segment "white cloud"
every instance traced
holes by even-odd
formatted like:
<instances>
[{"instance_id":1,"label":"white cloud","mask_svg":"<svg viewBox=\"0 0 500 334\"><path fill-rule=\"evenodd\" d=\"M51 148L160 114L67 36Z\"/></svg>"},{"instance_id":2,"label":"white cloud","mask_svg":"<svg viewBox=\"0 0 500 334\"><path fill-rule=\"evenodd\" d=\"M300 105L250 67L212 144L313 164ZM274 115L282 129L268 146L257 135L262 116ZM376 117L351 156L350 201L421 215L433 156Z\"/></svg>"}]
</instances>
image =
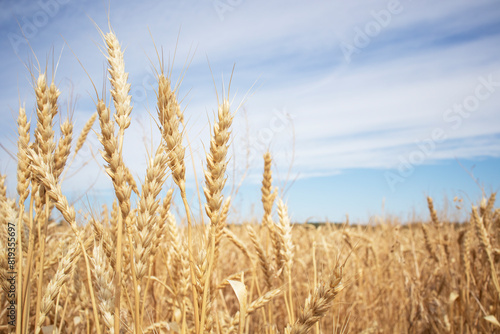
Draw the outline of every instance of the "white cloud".
<instances>
[{"instance_id":1,"label":"white cloud","mask_svg":"<svg viewBox=\"0 0 500 334\"><path fill-rule=\"evenodd\" d=\"M186 112L195 161L199 173L209 130L207 115L212 120L212 111L216 108L213 84L207 62L209 58L218 86L222 70L227 84L233 62L237 62L232 91L238 90L235 106L256 80L262 87L254 92L246 105L248 125L242 112L238 112L234 133L241 137L234 142L242 141L247 125L254 142L251 176L261 167L261 155L267 146L275 151L279 170L286 171L291 160L291 151L295 149L295 169L302 177L324 175L350 168L387 168L397 163L398 156L411 150L416 140L425 138L436 127L445 129L451 142L439 144L427 163L458 157L499 156L500 149L494 140L500 132L498 125L499 89L454 131L443 119L444 111L474 92L479 77L493 73L500 80L498 55L499 33L494 27L500 15L493 1L469 1L415 2L401 1L405 10L392 18L391 23L347 64L338 46L342 42L352 43L356 27L362 27L373 18L369 12L387 8L387 1L367 1L351 3L285 1L269 2L245 2L226 13L221 21L211 2L159 2L145 4L131 1L111 3L111 22L125 49L126 67L136 93L151 77L149 58L157 65L149 28L158 46L164 45L166 61L173 52L180 26L179 42L174 72L176 78L192 46L197 49L181 88L181 95L188 93L189 106ZM105 59L94 43L103 44L87 14L104 30L107 26L107 18L101 1L88 1L84 4L68 3L69 10L61 11L31 42L43 65L52 44L57 58L63 44L60 32L88 71L100 94L103 84ZM0 93L4 106L2 118L12 120L7 107L17 108L18 98L16 85L20 86L20 95L30 109L34 106L33 94L26 82L26 72L4 39L1 54L3 60ZM146 167L146 151L144 141L148 142L150 118L145 108L155 116L154 98L146 100L135 99L133 116L136 123L126 132L126 161L141 180ZM66 45L58 70L58 78L70 78L80 96L75 120L80 124L92 113L94 93L90 82ZM83 188L89 179L98 178L97 189L109 187L94 161L86 167L85 177L68 179L68 187ZM272 133L269 142L262 131L271 127L275 111L284 111L294 116L293 125ZM15 165L1 152L1 167L11 175ZM245 165L244 152L236 152L233 158L240 167ZM15 6L10 12L22 14L22 7ZM490 32L480 35L483 26L489 26ZM1 142L12 148L7 139L5 135ZM148 96L154 97L154 90L147 89ZM25 16L37 9L26 9ZM0 22L9 22L4 14ZM295 148L290 144L295 137Z\"/></svg>"}]
</instances>

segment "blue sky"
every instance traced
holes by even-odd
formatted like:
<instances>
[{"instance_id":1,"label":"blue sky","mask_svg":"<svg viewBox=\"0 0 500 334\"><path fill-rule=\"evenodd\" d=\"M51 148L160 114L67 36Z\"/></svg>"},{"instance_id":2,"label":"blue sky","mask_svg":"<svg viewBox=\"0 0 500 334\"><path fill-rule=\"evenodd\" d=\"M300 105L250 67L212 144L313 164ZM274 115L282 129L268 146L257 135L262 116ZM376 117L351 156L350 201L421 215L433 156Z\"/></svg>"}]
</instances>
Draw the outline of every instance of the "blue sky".
<instances>
[{"instance_id":1,"label":"blue sky","mask_svg":"<svg viewBox=\"0 0 500 334\"><path fill-rule=\"evenodd\" d=\"M343 220L348 213L352 221L367 221L372 216L395 215L407 220L414 216L426 219L425 196L434 196L439 208L457 216L480 198L482 186L486 192L498 191L500 183L500 5L494 0L464 1L281 1L208 0L200 1L139 1L57 0L21 1L8 0L0 2L0 68L0 97L3 102L0 143L15 155L15 119L19 101L25 104L34 124L34 96L27 64L36 64L27 40L42 67L52 73L56 63L55 79L60 88L62 117L70 115L78 132L94 110L94 95L91 83L75 56L80 60L100 92L105 84L105 60L102 54L103 42L93 22L106 32L109 20L125 50L125 62L132 88L133 123L126 133L124 158L139 182L144 178L147 155L159 141L152 117L155 113L153 66L159 67L151 36L169 63L174 57L173 78L180 77L187 58L190 62L180 89L192 151L187 153L189 186L195 189L192 160L200 180L211 120L217 103L212 73L219 93L227 87L232 68L236 63L231 89L233 111L243 100L245 105L236 112L227 194L234 193L242 178L246 176L233 201L233 217L260 217L260 183L263 153L269 147L275 159L273 167L275 184L281 186L293 220ZM63 184L64 192L81 207L109 201L113 188L103 171L96 134L91 134L88 143L73 164ZM8 194L15 195L15 162L4 149L0 153L0 172L8 175ZM465 208L456 212L452 201L455 196L464 200ZM196 212L199 205L192 190L192 205ZM76 105L68 110L72 95Z\"/></svg>"}]
</instances>

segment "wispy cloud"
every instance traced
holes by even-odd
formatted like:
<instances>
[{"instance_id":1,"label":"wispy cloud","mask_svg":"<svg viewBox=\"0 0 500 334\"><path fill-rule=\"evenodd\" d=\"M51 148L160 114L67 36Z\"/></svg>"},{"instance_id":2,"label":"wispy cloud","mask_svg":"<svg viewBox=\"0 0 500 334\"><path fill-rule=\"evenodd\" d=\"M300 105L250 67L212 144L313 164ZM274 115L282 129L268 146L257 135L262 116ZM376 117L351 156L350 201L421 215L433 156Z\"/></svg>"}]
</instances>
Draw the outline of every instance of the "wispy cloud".
<instances>
[{"instance_id":1,"label":"wispy cloud","mask_svg":"<svg viewBox=\"0 0 500 334\"><path fill-rule=\"evenodd\" d=\"M253 89L244 110L238 112L235 122L235 143L241 143L241 149L235 151L232 159L241 169L246 167L249 150L252 156L250 179L255 179L261 167L260 155L269 147L274 150L278 169L286 171L293 158L294 172L306 177L333 175L351 168L396 168L400 158L409 154L437 128L446 132L446 140L439 142L425 160L425 165L456 158L473 159L486 156L498 157L500 87L495 84L487 99L483 99L467 117L462 116L459 126L447 116L447 110L473 96L480 79L492 76L494 83L500 82L500 8L495 1L398 1L398 11L385 18L387 25L376 19L395 1L363 1L345 3L317 1L262 1L242 2L221 14L214 6L214 1L201 2L187 1L142 3L135 1L112 2L110 16L113 27L125 47L126 67L130 74L135 107L133 116L138 123L126 131L128 149L125 158L138 177L143 176L147 149L151 144L151 115L155 115L154 75L150 61L158 66L150 31L158 46L163 45L165 60L172 60L176 41L179 36L173 73L178 76L188 55L193 57L181 88L181 95L185 96L186 114L196 165L202 161L211 118L216 103L209 61L220 93L220 74L224 73L226 85L234 62L236 66L232 90L239 91L233 103L235 107L256 81L258 89ZM70 51L70 47L82 62L100 93L105 83L105 60L97 45L104 44L89 17L104 30L108 28L105 6L101 1L70 1L61 2L57 10L29 41L44 67L52 45L56 56L64 48L56 78L60 82L69 82L80 96L73 119L81 124L93 111L93 89L88 78ZM34 105L29 76L21 61L28 62L29 49L26 43L19 44L16 51L8 37L0 41L1 68L0 95L3 102L1 131L10 130L1 141L14 152L11 109L17 109L19 100L26 101L29 110ZM46 0L39 2L1 2L0 26L7 33L20 34L17 21L22 25L33 21L34 14L45 9L41 6L58 0ZM360 31L369 40L347 59L341 45L355 46ZM0 153L1 170L10 174L15 166L5 153ZM98 162L89 162L85 174L98 175ZM68 180L69 186L83 189L85 182L75 178ZM367 33L368 25L378 23L377 33ZM105 190L106 184L102 175L96 187ZM89 153L82 161L93 159Z\"/></svg>"}]
</instances>

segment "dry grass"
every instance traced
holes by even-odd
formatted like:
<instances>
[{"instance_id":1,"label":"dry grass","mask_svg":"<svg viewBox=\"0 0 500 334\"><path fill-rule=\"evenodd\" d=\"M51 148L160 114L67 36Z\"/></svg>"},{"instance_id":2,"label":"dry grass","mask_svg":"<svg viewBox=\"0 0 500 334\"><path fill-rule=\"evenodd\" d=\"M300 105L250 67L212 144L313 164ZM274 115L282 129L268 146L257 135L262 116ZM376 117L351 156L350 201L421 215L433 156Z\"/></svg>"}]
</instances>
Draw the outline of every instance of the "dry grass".
<instances>
[{"instance_id":1,"label":"dry grass","mask_svg":"<svg viewBox=\"0 0 500 334\"><path fill-rule=\"evenodd\" d=\"M182 111L176 97L178 85L172 86L170 78L159 70L157 98L158 121L162 142L150 157L144 181L138 186L123 159L123 139L132 120L130 88L120 45L114 33L102 34L106 47L114 112L104 98L97 96L96 113L90 117L76 143L72 146L73 124L65 120L57 132L53 126L58 113L58 90L53 81L48 86L46 73L40 73L34 80L36 100L36 129L31 143L29 122L24 107L19 108L18 127L17 198L8 198L4 175L0 179L0 279L4 293L0 298L0 333L219 333L500 333L500 287L498 281L500 266L500 210L495 208L495 194L471 208L470 223L455 224L438 215L429 197L429 221L403 225L396 220L380 220L376 226L292 225L285 204L272 185L272 156L268 151L264 156L262 191L263 216L261 222L229 224L231 200L223 196L234 112L226 96L220 99L212 129L204 170L205 212L210 220L207 227L194 220L186 194L185 133ZM89 212L85 221L77 222L75 210L60 189L68 159L73 151L72 161L85 142L97 117L99 122L98 138L101 144L102 163L113 184L116 198L112 209L105 207L100 216ZM170 208L174 189L166 189L165 182L170 176L181 192L184 227L178 224ZM16 255L17 295L10 295L8 236L17 235L15 247L9 250ZM7 310L10 303L17 306L17 318L8 324ZM54 207L62 215L64 221L53 223ZM136 203L131 199L132 191L137 195Z\"/></svg>"}]
</instances>

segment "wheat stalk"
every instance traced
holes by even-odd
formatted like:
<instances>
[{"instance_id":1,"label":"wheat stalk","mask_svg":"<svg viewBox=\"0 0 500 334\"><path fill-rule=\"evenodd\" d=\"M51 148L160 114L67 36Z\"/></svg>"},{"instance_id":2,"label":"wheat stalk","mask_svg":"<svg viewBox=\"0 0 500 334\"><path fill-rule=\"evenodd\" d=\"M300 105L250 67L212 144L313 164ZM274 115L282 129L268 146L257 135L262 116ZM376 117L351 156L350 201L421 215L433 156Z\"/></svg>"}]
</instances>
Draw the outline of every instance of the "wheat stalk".
<instances>
[{"instance_id":1,"label":"wheat stalk","mask_svg":"<svg viewBox=\"0 0 500 334\"><path fill-rule=\"evenodd\" d=\"M188 226L188 249L191 279L192 295L194 307L195 321L195 330L198 334L200 329L199 321L198 298L196 288L196 279L192 239L192 227L191 214L187 200L185 181L185 164L184 159L185 149L182 145L182 135L179 129L179 121L182 115L181 110L174 91L172 89L170 79L165 76L162 69L161 73L158 77L158 81L157 104L159 121L162 128L162 134L165 144L165 149L168 156L168 162L172 175L174 181L180 189L186 215Z\"/></svg>"},{"instance_id":2,"label":"wheat stalk","mask_svg":"<svg viewBox=\"0 0 500 334\"><path fill-rule=\"evenodd\" d=\"M47 85L45 74L40 74L35 85L35 92L37 104L36 112L37 114L37 124L34 135L35 139L34 148L48 166L48 172L53 173L54 158L53 153L55 148L53 124L53 119L57 111L57 98L59 94L57 89L52 82L50 89ZM32 194L35 194L35 209L37 220L39 247L41 256L38 267L38 271L39 279L37 283L37 293L35 317L35 323L37 323L40 312L40 308L42 300L42 293L44 266L45 257L46 231L47 222L50 212L48 198L42 185L39 184L34 187ZM45 210L42 209L45 204Z\"/></svg>"},{"instance_id":3,"label":"wheat stalk","mask_svg":"<svg viewBox=\"0 0 500 334\"><path fill-rule=\"evenodd\" d=\"M110 112L103 100L99 100L97 104L97 111L99 118L101 133L98 138L103 146L102 155L107 164L106 169L107 174L112 178L115 194L118 200L120 211L118 218L116 237L116 268L115 285L116 293L114 315L114 329L115 333L119 333L120 327L120 312L121 280L122 258L122 244L123 222L127 220L130 212L130 202L131 188L126 181L126 172L122 163L118 143L114 133L114 124L110 117Z\"/></svg>"},{"instance_id":4,"label":"wheat stalk","mask_svg":"<svg viewBox=\"0 0 500 334\"><path fill-rule=\"evenodd\" d=\"M130 208L130 196L133 185L127 185L126 182L130 184L132 179L128 170L125 166L122 159L122 151L124 135L124 131L130 126L132 106L131 107L130 84L127 82L129 74L125 72L125 66L123 54L120 44L116 36L112 31L103 36L107 47L108 71L110 75L109 80L112 86L111 93L115 108L114 118L119 128L118 138L113 153L117 157L117 161L108 162L111 166L116 168L112 170L114 175L110 175L113 180L116 195L120 203L121 211L121 216L118 222L117 239L117 276L115 283L117 297L115 300L115 315L114 324L116 333L120 332L120 321L119 316L121 289L122 237L123 224L131 221L128 215ZM134 282L135 310L135 328L136 332L140 332L139 309L139 294L137 287L135 268L134 261L130 259ZM127 230L129 245L132 249L132 227L127 225ZM98 106L98 111L103 108ZM109 122L108 118L108 127L110 127Z\"/></svg>"}]
</instances>

